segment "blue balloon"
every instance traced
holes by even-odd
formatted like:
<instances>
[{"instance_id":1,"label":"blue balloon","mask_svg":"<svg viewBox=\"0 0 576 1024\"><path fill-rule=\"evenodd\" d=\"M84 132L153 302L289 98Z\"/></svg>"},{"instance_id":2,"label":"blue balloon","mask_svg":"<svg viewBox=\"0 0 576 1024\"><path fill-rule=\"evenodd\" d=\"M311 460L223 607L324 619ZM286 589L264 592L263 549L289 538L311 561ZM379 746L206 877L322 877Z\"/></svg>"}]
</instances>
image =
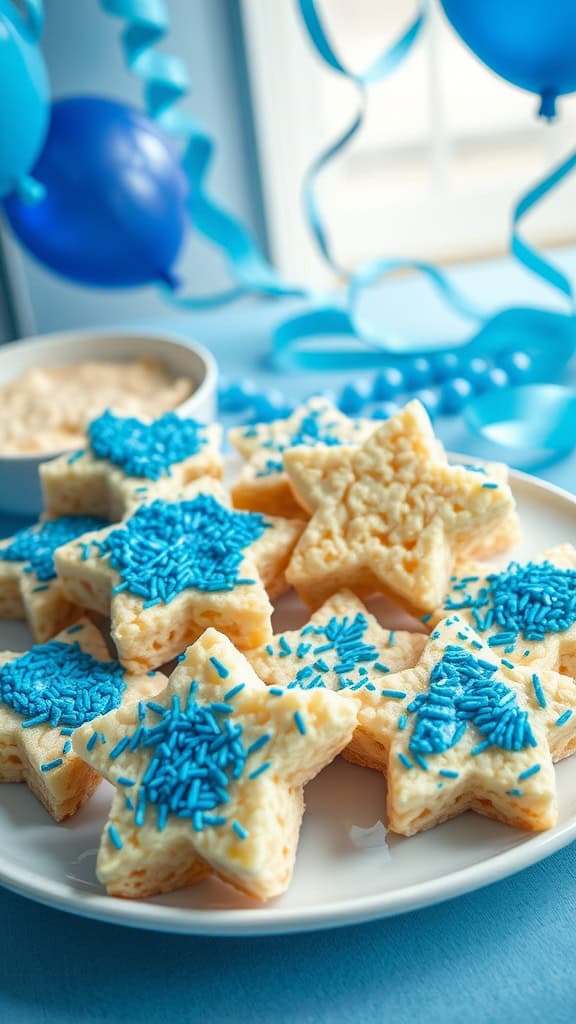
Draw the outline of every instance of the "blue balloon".
<instances>
[{"instance_id":1,"label":"blue balloon","mask_svg":"<svg viewBox=\"0 0 576 1024\"><path fill-rule=\"evenodd\" d=\"M28 173L36 159L45 139L48 121L48 82L44 63L36 42L36 27L25 21L18 13L13 3L8 0L0 0L0 197L14 190Z\"/></svg>"},{"instance_id":2,"label":"blue balloon","mask_svg":"<svg viewBox=\"0 0 576 1024\"><path fill-rule=\"evenodd\" d=\"M445 12L453 27L477 57L500 76L517 86L541 96L540 113L546 117L554 117L556 97L576 91L576 0L440 0Z\"/></svg>"},{"instance_id":3,"label":"blue balloon","mask_svg":"<svg viewBox=\"0 0 576 1024\"><path fill-rule=\"evenodd\" d=\"M13 194L3 204L14 234L34 256L53 271L78 283L111 288L135 286L156 281L175 283L171 269L181 247L188 217L186 204L188 183L175 150L155 123L139 111L117 102L93 97L63 99L53 104L46 143L32 174L45 188L45 198L32 206Z\"/></svg>"}]
</instances>

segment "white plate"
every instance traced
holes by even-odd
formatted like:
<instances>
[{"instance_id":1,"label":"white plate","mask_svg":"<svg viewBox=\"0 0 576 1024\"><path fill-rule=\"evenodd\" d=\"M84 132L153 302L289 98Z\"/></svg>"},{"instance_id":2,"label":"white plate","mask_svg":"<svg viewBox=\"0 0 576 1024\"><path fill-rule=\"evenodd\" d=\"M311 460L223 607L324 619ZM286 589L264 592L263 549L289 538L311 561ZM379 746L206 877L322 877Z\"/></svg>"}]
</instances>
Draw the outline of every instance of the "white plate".
<instances>
[{"instance_id":1,"label":"white plate","mask_svg":"<svg viewBox=\"0 0 576 1024\"><path fill-rule=\"evenodd\" d=\"M411 839L385 834L385 784L379 774L337 760L306 788L307 805L293 882L285 896L265 906L257 905L215 881L142 902L108 898L95 880L95 856L112 791L106 782L77 816L62 825L55 825L24 785L0 786L0 882L19 893L71 912L120 924L173 932L220 935L255 935L306 930L345 925L404 912L456 896L505 877L555 852L576 837L576 761L575 757L558 766L559 820L555 829L533 836L470 813ZM527 557L548 546L574 538L576 499L565 492L520 474L513 474L513 484L520 511L525 538L518 555ZM24 649L29 641L24 626L0 623L0 648ZM306 618L294 598L283 600L276 614L276 628L291 628ZM388 625L401 625L397 612L391 622L389 609L379 605Z\"/></svg>"}]
</instances>

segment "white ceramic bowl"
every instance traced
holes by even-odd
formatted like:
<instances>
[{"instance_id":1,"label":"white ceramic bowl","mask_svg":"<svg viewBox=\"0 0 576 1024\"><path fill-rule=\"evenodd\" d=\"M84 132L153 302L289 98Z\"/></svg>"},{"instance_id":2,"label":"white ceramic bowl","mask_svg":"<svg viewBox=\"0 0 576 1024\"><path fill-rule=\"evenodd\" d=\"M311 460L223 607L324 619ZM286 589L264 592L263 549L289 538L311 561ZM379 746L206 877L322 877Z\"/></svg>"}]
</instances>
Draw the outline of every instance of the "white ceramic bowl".
<instances>
[{"instance_id":1,"label":"white ceramic bowl","mask_svg":"<svg viewBox=\"0 0 576 1024\"><path fill-rule=\"evenodd\" d=\"M216 412L217 365L211 354L201 346L168 334L142 331L83 330L43 335L0 346L0 386L8 382L29 368L68 365L83 361L101 360L122 362L144 356L155 356L174 376L185 376L194 380L195 390L175 411L180 415L192 416L202 422L211 422ZM41 494L38 470L39 464L61 453L57 451L27 454L0 454L0 513L35 517L41 510Z\"/></svg>"}]
</instances>

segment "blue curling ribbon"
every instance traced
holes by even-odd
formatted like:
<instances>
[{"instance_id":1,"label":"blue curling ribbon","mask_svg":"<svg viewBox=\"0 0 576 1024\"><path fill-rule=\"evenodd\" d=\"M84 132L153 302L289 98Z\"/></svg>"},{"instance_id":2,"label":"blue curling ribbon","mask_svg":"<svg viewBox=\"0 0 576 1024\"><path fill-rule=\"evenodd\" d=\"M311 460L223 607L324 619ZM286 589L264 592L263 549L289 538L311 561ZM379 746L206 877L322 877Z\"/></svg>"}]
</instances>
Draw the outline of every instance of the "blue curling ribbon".
<instances>
[{"instance_id":1,"label":"blue curling ribbon","mask_svg":"<svg viewBox=\"0 0 576 1024\"><path fill-rule=\"evenodd\" d=\"M519 232L522 219L576 167L576 155L571 156L519 199L513 211L511 253L529 270L568 299L570 303L569 315L528 308L510 309L490 317L475 307L453 285L447 275L433 265L416 261L386 259L367 262L351 274L345 274L332 254L328 233L321 216L317 196L318 176L356 135L364 120L367 87L393 73L417 42L425 21L430 0L420 0L416 16L393 44L362 74L348 70L332 45L319 16L315 0L296 0L311 42L324 62L337 73L349 80L358 92L359 104L357 114L341 136L315 160L306 177L304 203L310 226L320 252L331 267L349 280L346 307L322 307L296 315L280 324L273 337L272 363L282 368L311 370L348 369L365 369L382 366L403 357L444 352L454 348L453 344L443 346L436 341L418 343L375 330L363 319L360 308L362 292L379 280L399 270L412 269L425 275L451 310L477 323L479 329L456 347L473 356L519 347L538 357L545 350L553 363L566 362L576 347L576 327L573 290L568 278L551 262L524 241ZM325 344L318 348L299 349L298 344L312 338L328 338L336 335L356 338L356 344L350 348L333 348ZM549 344L554 338L559 341L556 351L550 353Z\"/></svg>"},{"instance_id":2,"label":"blue curling ribbon","mask_svg":"<svg viewBox=\"0 0 576 1024\"><path fill-rule=\"evenodd\" d=\"M169 26L164 0L100 0L103 10L127 22L121 37L127 66L144 84L145 103L148 115L168 132L182 138L185 143L183 165L188 177L190 188L188 202L195 229L224 252L235 284L229 290L203 297L175 297L167 287L164 292L169 301L187 309L209 308L233 301L245 294L257 294L267 296L306 295L306 291L286 284L262 254L248 230L210 195L207 180L215 149L213 141L204 129L189 115L177 109L177 105L188 92L190 83L185 64L176 56L159 52L156 48L167 34Z\"/></svg>"}]
</instances>

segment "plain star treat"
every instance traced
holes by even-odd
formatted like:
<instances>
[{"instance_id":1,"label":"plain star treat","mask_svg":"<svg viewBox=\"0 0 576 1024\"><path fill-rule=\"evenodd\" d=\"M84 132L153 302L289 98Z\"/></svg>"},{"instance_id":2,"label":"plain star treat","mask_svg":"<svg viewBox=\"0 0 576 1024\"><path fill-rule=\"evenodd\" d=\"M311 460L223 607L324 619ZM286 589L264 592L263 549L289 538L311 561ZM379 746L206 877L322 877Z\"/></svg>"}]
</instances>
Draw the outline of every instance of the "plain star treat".
<instances>
[{"instance_id":1,"label":"plain star treat","mask_svg":"<svg viewBox=\"0 0 576 1024\"><path fill-rule=\"evenodd\" d=\"M456 614L438 624L417 665L388 678L387 686L395 692L395 701L383 700L377 691L364 695L359 720L363 727L369 721L373 736L380 730L380 746L386 756L388 826L394 831L409 836L470 810L534 832L552 827L557 819L556 781L552 763L572 754L576 746L576 688L571 678L551 671L519 667L498 655Z\"/></svg>"},{"instance_id":2,"label":"plain star treat","mask_svg":"<svg viewBox=\"0 0 576 1024\"><path fill-rule=\"evenodd\" d=\"M49 516L90 513L114 522L123 518L129 510L143 501L169 495L189 482L203 476L222 477L222 461L220 453L221 429L218 425L205 426L189 418L182 418L172 411L155 420L119 416L107 411L91 422L88 428L88 447L40 465L40 472L46 510Z\"/></svg>"},{"instance_id":3,"label":"plain star treat","mask_svg":"<svg viewBox=\"0 0 576 1024\"><path fill-rule=\"evenodd\" d=\"M71 739L75 729L103 714L117 708L128 699L146 699L155 695L168 681L159 673L141 677L128 676L118 663L110 661L104 640L94 625L87 620L82 620L45 644L34 646L24 654L6 652L0 653L0 782L8 783L24 781L54 819L59 821L74 814L90 796L100 781L100 775L73 752Z\"/></svg>"},{"instance_id":4,"label":"plain star treat","mask_svg":"<svg viewBox=\"0 0 576 1024\"><path fill-rule=\"evenodd\" d=\"M515 505L509 487L460 466L450 466L421 403L412 401L375 431L362 445L354 449L343 447L292 448L284 452L284 463L299 501L313 514L288 566L287 578L307 604L315 607L344 586L361 595L379 592L390 593L411 610L429 613L439 606L448 591L451 572L460 548L464 550L476 535L499 527Z\"/></svg>"},{"instance_id":5,"label":"plain star treat","mask_svg":"<svg viewBox=\"0 0 576 1024\"><path fill-rule=\"evenodd\" d=\"M195 640L209 624L217 627L243 649L256 646L271 639L271 606L269 596L283 590L285 569L303 526L299 521L267 518L259 514L230 510L226 496L218 483L207 478L187 486L185 499L174 501L157 501L139 506L126 520L65 547L56 554L59 578L68 598L111 618L111 634L121 663L132 671L151 669L167 662Z\"/></svg>"},{"instance_id":6,"label":"plain star treat","mask_svg":"<svg viewBox=\"0 0 576 1024\"><path fill-rule=\"evenodd\" d=\"M23 529L10 538L0 541L0 619L17 620L26 620L35 639L39 642L44 642L77 619L82 614L80 608L66 597L56 573L54 555L57 548L103 526L104 521L95 517L83 516L67 516Z\"/></svg>"},{"instance_id":7,"label":"plain star treat","mask_svg":"<svg viewBox=\"0 0 576 1024\"><path fill-rule=\"evenodd\" d=\"M263 901L284 892L291 880L303 808L303 787L348 744L356 722L356 707L323 690L291 690L276 696L255 674L248 663L227 638L210 628L188 651L171 676L166 690L154 701L118 710L75 732L73 749L118 788L96 860L98 878L112 896L138 897L171 891L196 882L210 871L243 892Z\"/></svg>"},{"instance_id":8,"label":"plain star treat","mask_svg":"<svg viewBox=\"0 0 576 1024\"><path fill-rule=\"evenodd\" d=\"M344 756L349 760L382 770L386 767L386 754L380 744L378 723L372 732L372 696L367 702L368 714L364 720L362 712L365 695L377 694L384 700L396 701L396 691L388 686L387 675L416 664L428 639L427 635L383 628L357 597L348 591L341 591L328 600L301 629L277 634L270 643L246 654L258 676L275 689L305 689L326 688L337 692L342 698L359 703L358 725Z\"/></svg>"},{"instance_id":9,"label":"plain star treat","mask_svg":"<svg viewBox=\"0 0 576 1024\"><path fill-rule=\"evenodd\" d=\"M511 562L505 569L490 569L480 563L467 562L458 566L458 575L452 576L450 591L442 606L432 617L432 622L454 612L477 631L492 649L516 663L544 666L576 677L576 549L570 544L562 544L536 556L526 563Z\"/></svg>"},{"instance_id":10,"label":"plain star treat","mask_svg":"<svg viewBox=\"0 0 576 1024\"><path fill-rule=\"evenodd\" d=\"M294 496L283 463L283 453L294 446L315 446L320 444L329 446L354 445L362 442L376 427L376 422L351 419L339 411L328 399L318 396L299 406L289 418L229 430L229 440L246 461L239 478L230 489L234 507L276 515L303 518L303 508Z\"/></svg>"}]
</instances>

